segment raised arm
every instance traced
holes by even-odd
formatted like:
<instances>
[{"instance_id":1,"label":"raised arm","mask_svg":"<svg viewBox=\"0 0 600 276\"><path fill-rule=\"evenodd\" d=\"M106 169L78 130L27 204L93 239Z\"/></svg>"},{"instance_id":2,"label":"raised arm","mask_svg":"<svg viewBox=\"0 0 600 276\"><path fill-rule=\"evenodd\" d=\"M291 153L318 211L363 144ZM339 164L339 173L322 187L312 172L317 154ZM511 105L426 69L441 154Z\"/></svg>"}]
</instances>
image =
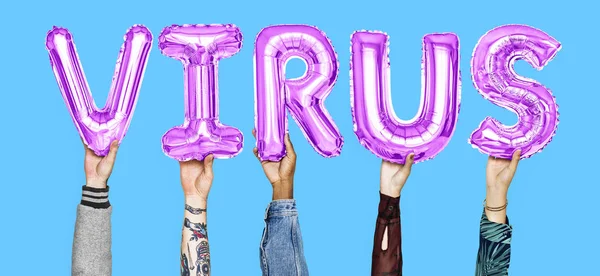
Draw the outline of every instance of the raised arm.
<instances>
[{"instance_id":1,"label":"raised arm","mask_svg":"<svg viewBox=\"0 0 600 276\"><path fill-rule=\"evenodd\" d=\"M84 169L86 177L86 184L82 189L82 199L77 209L77 213L72 253L72 276L108 276L112 274L111 234L111 214L112 208L108 199L108 193L109 189L107 183L110 176L115 162L117 151L119 146L117 141L113 141L110 148L108 155L104 157L99 157L85 145Z\"/></svg>"},{"instance_id":2,"label":"raised arm","mask_svg":"<svg viewBox=\"0 0 600 276\"><path fill-rule=\"evenodd\" d=\"M261 161L258 156L258 152L255 147L253 152L261 164L267 178L271 184L273 189L272 200L267 208L265 216L265 226L260 246L260 257L262 273L263 276L308 276L308 270L304 254L302 237L299 224L296 206L296 202L293 197L294 176L296 163L296 154L288 134L285 137L286 156L278 162Z\"/></svg>"},{"instance_id":3,"label":"raised arm","mask_svg":"<svg viewBox=\"0 0 600 276\"><path fill-rule=\"evenodd\" d=\"M401 191L407 180L410 174L412 165L414 161L414 154L409 154L406 164L397 164L386 161L382 161L380 175L380 199L374 239L371 274L374 276L402 275L401 225L400 214L400 197Z\"/></svg>"},{"instance_id":4,"label":"raised arm","mask_svg":"<svg viewBox=\"0 0 600 276\"><path fill-rule=\"evenodd\" d=\"M202 161L195 160L184 162L180 162L180 171L181 181L185 197L184 219L182 232L181 255L181 261L180 270L182 276L197 275L207 276L211 274L209 245L207 231L207 200L213 179L213 156L210 155Z\"/></svg>"},{"instance_id":5,"label":"raised arm","mask_svg":"<svg viewBox=\"0 0 600 276\"><path fill-rule=\"evenodd\" d=\"M521 152L517 151L512 155L512 160L500 159L489 156L486 171L486 198L484 202L484 209L480 224L480 236L479 249L477 259L476 276L499 276L508 275L508 271L510 263L512 228L509 224L508 218L506 214L506 209L508 204L507 197L508 190L516 171Z\"/></svg>"}]
</instances>

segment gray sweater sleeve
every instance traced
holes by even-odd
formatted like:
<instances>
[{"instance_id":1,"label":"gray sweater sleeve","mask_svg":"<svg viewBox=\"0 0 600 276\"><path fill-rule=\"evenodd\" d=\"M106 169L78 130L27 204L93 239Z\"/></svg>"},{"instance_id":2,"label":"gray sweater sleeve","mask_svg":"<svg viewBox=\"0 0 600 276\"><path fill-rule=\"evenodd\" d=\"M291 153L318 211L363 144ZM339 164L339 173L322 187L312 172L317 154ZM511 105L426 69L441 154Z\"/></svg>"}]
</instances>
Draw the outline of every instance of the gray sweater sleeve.
<instances>
[{"instance_id":1,"label":"gray sweater sleeve","mask_svg":"<svg viewBox=\"0 0 600 276\"><path fill-rule=\"evenodd\" d=\"M84 186L81 204L77 208L77 214L73 244L72 257L72 276L110 276L112 272L111 233L111 218L112 208L108 201L108 189L92 189Z\"/></svg>"}]
</instances>

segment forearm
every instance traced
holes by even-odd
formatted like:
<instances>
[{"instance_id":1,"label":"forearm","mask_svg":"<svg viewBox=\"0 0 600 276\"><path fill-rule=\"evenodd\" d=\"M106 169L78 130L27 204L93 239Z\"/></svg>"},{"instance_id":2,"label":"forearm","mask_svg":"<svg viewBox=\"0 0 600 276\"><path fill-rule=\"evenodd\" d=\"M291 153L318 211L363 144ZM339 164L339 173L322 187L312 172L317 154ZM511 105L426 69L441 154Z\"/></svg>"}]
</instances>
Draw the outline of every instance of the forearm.
<instances>
[{"instance_id":1,"label":"forearm","mask_svg":"<svg viewBox=\"0 0 600 276\"><path fill-rule=\"evenodd\" d=\"M207 207L206 200L198 197L188 196L185 201L184 221L182 233L181 254L181 276L196 275L210 275L210 256L207 231L207 220L206 211Z\"/></svg>"},{"instance_id":2,"label":"forearm","mask_svg":"<svg viewBox=\"0 0 600 276\"><path fill-rule=\"evenodd\" d=\"M391 197L386 195L380 192L380 200L378 210L374 240L372 260L372 275L402 275L402 264L401 233L400 206L399 204L400 197Z\"/></svg>"},{"instance_id":3,"label":"forearm","mask_svg":"<svg viewBox=\"0 0 600 276\"><path fill-rule=\"evenodd\" d=\"M81 204L77 207L77 214L73 244L72 257L72 275L77 276L107 276L111 275L112 271L111 236L111 216L112 208L108 200L108 186L104 189L96 189L84 186Z\"/></svg>"},{"instance_id":4,"label":"forearm","mask_svg":"<svg viewBox=\"0 0 600 276\"><path fill-rule=\"evenodd\" d=\"M295 199L287 199L285 200L275 200L270 203L266 211L265 220L266 224L260 246L260 258L263 275L308 275L308 271L303 249L303 243L298 218Z\"/></svg>"},{"instance_id":5,"label":"forearm","mask_svg":"<svg viewBox=\"0 0 600 276\"><path fill-rule=\"evenodd\" d=\"M508 218L504 217L505 223L499 223L491 221L486 215L486 212L484 212L481 219L480 226L480 238L479 249L477 259L476 276L499 276L508 275L508 271L510 263L511 250L512 228L508 223Z\"/></svg>"}]
</instances>

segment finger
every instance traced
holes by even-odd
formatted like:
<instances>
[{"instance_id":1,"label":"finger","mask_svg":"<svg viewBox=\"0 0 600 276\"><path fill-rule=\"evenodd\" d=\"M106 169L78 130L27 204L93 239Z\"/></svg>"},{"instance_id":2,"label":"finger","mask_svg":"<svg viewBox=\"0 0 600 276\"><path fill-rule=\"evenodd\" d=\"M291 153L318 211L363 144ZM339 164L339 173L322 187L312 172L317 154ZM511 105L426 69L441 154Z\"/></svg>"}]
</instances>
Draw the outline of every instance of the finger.
<instances>
[{"instance_id":1,"label":"finger","mask_svg":"<svg viewBox=\"0 0 600 276\"><path fill-rule=\"evenodd\" d=\"M289 133L286 133L284 139L285 146L286 148L287 156L291 158L296 158L296 154L292 143L290 138Z\"/></svg>"},{"instance_id":2,"label":"finger","mask_svg":"<svg viewBox=\"0 0 600 276\"><path fill-rule=\"evenodd\" d=\"M253 152L258 161L263 165L269 162L268 160L264 160L263 162L259 156L258 150L255 146L255 148L253 148Z\"/></svg>"},{"instance_id":3,"label":"finger","mask_svg":"<svg viewBox=\"0 0 600 276\"><path fill-rule=\"evenodd\" d=\"M92 152L93 154L93 152L88 146L82 138L80 136L80 139L84 148L84 152L87 154L88 152Z\"/></svg>"},{"instance_id":4,"label":"finger","mask_svg":"<svg viewBox=\"0 0 600 276\"><path fill-rule=\"evenodd\" d=\"M110 150L108 154L105 158L111 165L114 164L119 146L119 144L118 140L114 140L110 145Z\"/></svg>"},{"instance_id":5,"label":"finger","mask_svg":"<svg viewBox=\"0 0 600 276\"><path fill-rule=\"evenodd\" d=\"M407 157L405 161L405 163L402 169L404 171L410 173L411 171L412 166L414 163L414 153L410 153Z\"/></svg>"},{"instance_id":6,"label":"finger","mask_svg":"<svg viewBox=\"0 0 600 276\"><path fill-rule=\"evenodd\" d=\"M255 139L256 139L256 131L253 127L252 132L252 134Z\"/></svg>"},{"instance_id":7,"label":"finger","mask_svg":"<svg viewBox=\"0 0 600 276\"><path fill-rule=\"evenodd\" d=\"M203 160L205 172L210 175L212 175L213 171L214 156L211 154L210 154Z\"/></svg>"},{"instance_id":8,"label":"finger","mask_svg":"<svg viewBox=\"0 0 600 276\"><path fill-rule=\"evenodd\" d=\"M258 160L261 161L258 154L258 150L255 146L253 149L253 153Z\"/></svg>"},{"instance_id":9,"label":"finger","mask_svg":"<svg viewBox=\"0 0 600 276\"><path fill-rule=\"evenodd\" d=\"M509 166L510 168L513 172L516 171L518 164L520 160L521 154L521 150L519 149L513 153L511 161Z\"/></svg>"}]
</instances>

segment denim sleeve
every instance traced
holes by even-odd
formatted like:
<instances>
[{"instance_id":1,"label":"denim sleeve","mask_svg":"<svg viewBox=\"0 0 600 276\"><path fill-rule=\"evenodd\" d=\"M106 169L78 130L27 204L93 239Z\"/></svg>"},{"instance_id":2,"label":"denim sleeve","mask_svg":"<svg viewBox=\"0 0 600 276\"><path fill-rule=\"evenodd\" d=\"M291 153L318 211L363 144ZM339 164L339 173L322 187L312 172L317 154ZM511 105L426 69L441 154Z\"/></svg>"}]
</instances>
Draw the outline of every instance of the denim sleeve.
<instances>
[{"instance_id":1,"label":"denim sleeve","mask_svg":"<svg viewBox=\"0 0 600 276\"><path fill-rule=\"evenodd\" d=\"M292 199L286 200L276 200L271 202L267 208L265 216L265 226L260 246L260 256L262 275L267 276L308 276L308 270L303 250L303 245L296 206L296 202Z\"/></svg>"},{"instance_id":2,"label":"denim sleeve","mask_svg":"<svg viewBox=\"0 0 600 276\"><path fill-rule=\"evenodd\" d=\"M476 276L507 276L510 263L512 228L509 224L507 217L506 224L502 224L489 221L484 210L480 224L480 238L476 270Z\"/></svg>"}]
</instances>

